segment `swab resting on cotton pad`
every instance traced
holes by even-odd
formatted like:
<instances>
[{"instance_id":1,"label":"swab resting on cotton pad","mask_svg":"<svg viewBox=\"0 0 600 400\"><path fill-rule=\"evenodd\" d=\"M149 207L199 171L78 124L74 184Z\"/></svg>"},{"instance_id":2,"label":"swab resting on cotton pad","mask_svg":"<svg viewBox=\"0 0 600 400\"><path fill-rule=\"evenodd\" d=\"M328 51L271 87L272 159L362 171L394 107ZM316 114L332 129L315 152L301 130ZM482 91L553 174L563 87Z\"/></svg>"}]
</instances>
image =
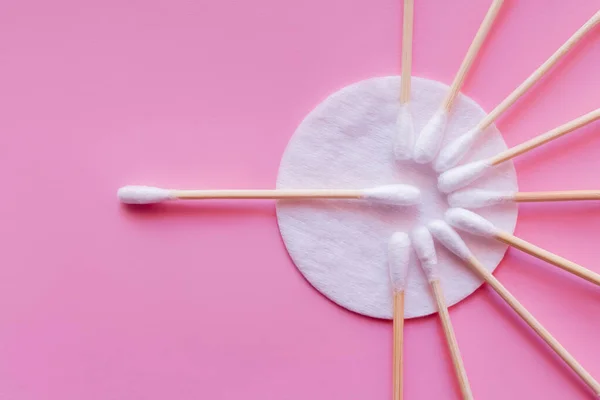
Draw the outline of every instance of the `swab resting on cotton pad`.
<instances>
[{"instance_id":1,"label":"swab resting on cotton pad","mask_svg":"<svg viewBox=\"0 0 600 400\"><path fill-rule=\"evenodd\" d=\"M448 197L448 204L452 207L458 207L472 209L480 208L508 202L547 202L570 201L600 200L600 190L585 190L563 191L529 192L509 192L495 191L476 189L467 189L451 193Z\"/></svg>"},{"instance_id":2,"label":"swab resting on cotton pad","mask_svg":"<svg viewBox=\"0 0 600 400\"><path fill-rule=\"evenodd\" d=\"M413 157L414 161L421 164L432 162L437 156L443 140L450 112L453 108L461 88L467 75L481 48L503 4L503 0L494 0L490 6L478 30L475 35L463 60L455 76L448 92L439 110L435 113L422 130L416 140Z\"/></svg>"},{"instance_id":3,"label":"swab resting on cotton pad","mask_svg":"<svg viewBox=\"0 0 600 400\"><path fill-rule=\"evenodd\" d=\"M469 382L452 325L448 311L440 280L440 276L438 270L438 261L432 236L429 230L425 227L419 227L413 231L411 235L413 247L423 270L429 282L437 304L439 316L442 323L444 333L453 363L455 373L464 399L471 399L473 398Z\"/></svg>"},{"instance_id":4,"label":"swab resting on cotton pad","mask_svg":"<svg viewBox=\"0 0 600 400\"><path fill-rule=\"evenodd\" d=\"M343 190L337 189L287 189L265 190L179 190L145 186L126 186L119 189L117 194L120 201L127 204L150 204L179 199L184 200L219 199L360 199L388 204L407 206L419 204L421 200L421 193L419 189L411 185L397 184L391 184L372 188Z\"/></svg>"},{"instance_id":5,"label":"swab resting on cotton pad","mask_svg":"<svg viewBox=\"0 0 600 400\"><path fill-rule=\"evenodd\" d=\"M582 380L587 385L593 390L596 395L600 395L600 385L591 375L551 334L485 267L481 262L474 257L470 250L458 234L444 221L437 220L427 225L434 237L452 252L465 261L465 264L477 275L487 283L536 333Z\"/></svg>"},{"instance_id":6,"label":"swab resting on cotton pad","mask_svg":"<svg viewBox=\"0 0 600 400\"><path fill-rule=\"evenodd\" d=\"M600 118L600 108L593 111L545 133L487 159L470 163L450 169L442 173L438 179L438 186L439 190L445 193L449 193L466 186L476 180L487 172L491 168L516 157L560 137Z\"/></svg>"},{"instance_id":7,"label":"swab resting on cotton pad","mask_svg":"<svg viewBox=\"0 0 600 400\"><path fill-rule=\"evenodd\" d=\"M451 208L446 213L446 221L451 225L458 229L475 235L492 238L498 241L509 245L535 257L547 262L597 285L600 285L600 275L573 262L543 249L498 228L488 220L473 212L459 208Z\"/></svg>"},{"instance_id":8,"label":"swab resting on cotton pad","mask_svg":"<svg viewBox=\"0 0 600 400\"><path fill-rule=\"evenodd\" d=\"M437 157L433 165L436 172L440 173L457 165L469 151L477 139L486 132L488 127L492 124L525 93L548 72L550 71L555 64L591 30L600 22L600 10L581 27L556 51L522 83L473 128L464 135L459 137L442 148Z\"/></svg>"},{"instance_id":9,"label":"swab resting on cotton pad","mask_svg":"<svg viewBox=\"0 0 600 400\"><path fill-rule=\"evenodd\" d=\"M396 160L406 160L411 159L415 142L415 136L413 119L410 107L410 103L405 103L400 105L398 117L396 123L396 134L393 146L394 146L394 154Z\"/></svg>"},{"instance_id":10,"label":"swab resting on cotton pad","mask_svg":"<svg viewBox=\"0 0 600 400\"><path fill-rule=\"evenodd\" d=\"M403 292L406 286L410 262L411 246L411 241L408 235L402 232L397 232L392 235L388 244L388 265L392 287L395 292Z\"/></svg>"}]
</instances>

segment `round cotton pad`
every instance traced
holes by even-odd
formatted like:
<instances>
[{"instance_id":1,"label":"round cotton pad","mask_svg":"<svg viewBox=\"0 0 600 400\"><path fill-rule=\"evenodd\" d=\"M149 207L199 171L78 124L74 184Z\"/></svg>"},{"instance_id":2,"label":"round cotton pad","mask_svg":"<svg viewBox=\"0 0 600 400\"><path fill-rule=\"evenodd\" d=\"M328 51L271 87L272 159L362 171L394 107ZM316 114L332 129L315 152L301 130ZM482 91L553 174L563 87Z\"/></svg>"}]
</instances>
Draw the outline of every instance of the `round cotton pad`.
<instances>
[{"instance_id":1,"label":"round cotton pad","mask_svg":"<svg viewBox=\"0 0 600 400\"><path fill-rule=\"evenodd\" d=\"M400 78L396 76L370 79L353 84L333 94L315 108L302 122L290 141L282 159L277 184L277 188L324 188L359 189L394 183L404 183L414 185L421 189L423 202L418 206L395 206L372 202L347 200L279 201L277 207L279 227L286 247L297 268L315 288L336 303L352 311L372 317L389 319L392 315L392 292L388 268L388 242L395 231L408 232L435 219L442 219L447 208L446 195L437 190L437 176L430 164L420 165L411 160L395 161L393 144L399 110L399 88ZM470 295L482 283L457 258L441 247L437 246L440 276L448 305L453 305ZM415 131L419 132L437 110L448 90L447 86L431 80L412 78L411 108ZM429 292L429 286L415 256L412 256L406 292L405 316L409 318L427 315L437 310ZM461 95L449 117L444 144L475 126L486 114L473 100ZM500 191L518 192L516 175L512 163L508 162L494 168L470 187ZM491 271L497 267L507 247L495 241L464 234L464 238L476 257ZM516 204L504 203L483 209L480 214L502 230L513 232L517 217ZM483 139L475 145L466 162L491 156L507 148L498 130L493 125Z\"/></svg>"}]
</instances>

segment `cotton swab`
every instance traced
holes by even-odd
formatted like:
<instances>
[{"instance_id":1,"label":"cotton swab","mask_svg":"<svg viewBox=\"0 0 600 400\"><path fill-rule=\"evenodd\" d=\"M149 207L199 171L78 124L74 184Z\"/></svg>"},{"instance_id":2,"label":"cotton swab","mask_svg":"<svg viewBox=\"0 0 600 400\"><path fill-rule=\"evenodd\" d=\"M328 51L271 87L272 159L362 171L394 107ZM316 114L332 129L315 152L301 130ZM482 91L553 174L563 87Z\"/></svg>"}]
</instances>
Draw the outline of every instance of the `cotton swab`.
<instances>
[{"instance_id":1,"label":"cotton swab","mask_svg":"<svg viewBox=\"0 0 600 400\"><path fill-rule=\"evenodd\" d=\"M400 108L397 121L397 130L394 145L394 152L396 160L407 160L411 158L415 140L414 124L410 107L412 56L413 19L414 15L414 0L404 0L403 32L402 47L402 62L401 81Z\"/></svg>"},{"instance_id":2,"label":"cotton swab","mask_svg":"<svg viewBox=\"0 0 600 400\"><path fill-rule=\"evenodd\" d=\"M145 186L126 186L119 189L117 194L120 201L127 204L147 204L158 203L171 200L230 199L360 199L389 204L408 206L418 204L421 198L420 190L414 186L399 184L394 184L365 189L340 190L336 189L292 189L260 190L183 190L167 189Z\"/></svg>"},{"instance_id":3,"label":"cotton swab","mask_svg":"<svg viewBox=\"0 0 600 400\"><path fill-rule=\"evenodd\" d=\"M493 24L502 5L504 0L494 0L490 7L475 36L459 69L450 87L449 92L445 98L440 109L436 112L420 133L415 145L413 159L418 163L424 164L433 161L437 154L441 145L444 135L449 114L454 104L469 70L473 63L481 47Z\"/></svg>"},{"instance_id":4,"label":"cotton swab","mask_svg":"<svg viewBox=\"0 0 600 400\"><path fill-rule=\"evenodd\" d=\"M580 28L546 61L537 69L519 86L498 105L482 120L471 130L451 142L441 150L437 158L434 163L434 169L438 172L442 172L457 165L462 158L467 154L474 143L486 130L491 125L513 104L537 82L572 48L591 30L600 22L600 11L599 11Z\"/></svg>"},{"instance_id":5,"label":"cotton swab","mask_svg":"<svg viewBox=\"0 0 600 400\"><path fill-rule=\"evenodd\" d=\"M438 186L439 190L445 193L449 193L461 188L471 183L480 177L491 168L534 149L575 130L600 118L600 108L599 108L558 127L487 159L470 163L450 169L442 173L438 178Z\"/></svg>"},{"instance_id":6,"label":"cotton swab","mask_svg":"<svg viewBox=\"0 0 600 400\"><path fill-rule=\"evenodd\" d=\"M441 285L437 266L438 262L432 236L427 228L421 227L415 230L412 234L412 242L415 251L432 289L437 306L444 333L451 356L454 368L459 384L463 400L472 400L473 398L469 382L452 325Z\"/></svg>"},{"instance_id":7,"label":"cotton swab","mask_svg":"<svg viewBox=\"0 0 600 400\"><path fill-rule=\"evenodd\" d=\"M401 400L403 396L403 338L404 316L404 296L407 280L409 267L411 248L411 242L409 237L406 233L398 232L393 234L389 242L388 251L389 269L393 292L393 400Z\"/></svg>"},{"instance_id":8,"label":"cotton swab","mask_svg":"<svg viewBox=\"0 0 600 400\"><path fill-rule=\"evenodd\" d=\"M547 262L575 275L588 281L600 286L600 275L575 263L536 246L505 231L499 229L486 219L477 214L467 210L459 208L451 208L446 213L446 219L449 224L460 230L468 232L475 235L491 238L509 245L535 257Z\"/></svg>"},{"instance_id":9,"label":"cotton swab","mask_svg":"<svg viewBox=\"0 0 600 400\"><path fill-rule=\"evenodd\" d=\"M452 207L475 209L498 204L510 202L547 202L570 201L600 200L600 190L553 191L543 192L509 192L493 191L477 189L472 189L454 192L448 196L448 204Z\"/></svg>"},{"instance_id":10,"label":"cotton swab","mask_svg":"<svg viewBox=\"0 0 600 400\"><path fill-rule=\"evenodd\" d=\"M592 390L598 396L600 396L600 385L582 365L559 343L511 293L477 260L457 233L447 224L444 221L438 220L429 224L429 228L434 237L452 252L460 258L464 260L468 267L489 285L550 347Z\"/></svg>"}]
</instances>

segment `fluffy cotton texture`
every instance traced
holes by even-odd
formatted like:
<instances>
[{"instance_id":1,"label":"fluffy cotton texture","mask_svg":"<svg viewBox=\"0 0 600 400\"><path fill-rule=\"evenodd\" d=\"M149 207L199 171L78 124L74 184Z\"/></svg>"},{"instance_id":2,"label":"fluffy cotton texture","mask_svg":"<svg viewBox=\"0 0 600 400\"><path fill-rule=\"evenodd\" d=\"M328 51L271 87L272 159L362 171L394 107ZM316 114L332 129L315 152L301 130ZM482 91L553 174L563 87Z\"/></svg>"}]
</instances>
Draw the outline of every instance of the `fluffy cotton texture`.
<instances>
[{"instance_id":1,"label":"fluffy cotton texture","mask_svg":"<svg viewBox=\"0 0 600 400\"><path fill-rule=\"evenodd\" d=\"M422 164L428 163L434 160L438 152L443 141L448 120L448 113L444 110L438 110L421 131L416 140L413 154L413 158L417 163Z\"/></svg>"},{"instance_id":2,"label":"fluffy cotton texture","mask_svg":"<svg viewBox=\"0 0 600 400\"><path fill-rule=\"evenodd\" d=\"M497 228L489 221L475 213L461 208L452 208L446 211L445 220L452 226L460 230L468 232L475 235L487 237L494 237L497 232Z\"/></svg>"},{"instance_id":3,"label":"fluffy cotton texture","mask_svg":"<svg viewBox=\"0 0 600 400\"><path fill-rule=\"evenodd\" d=\"M437 271L437 266L438 262L433 239L429 230L425 227L419 227L412 232L412 243L422 268L427 278L430 282L439 279L439 275Z\"/></svg>"},{"instance_id":4,"label":"fluffy cotton texture","mask_svg":"<svg viewBox=\"0 0 600 400\"><path fill-rule=\"evenodd\" d=\"M439 173L443 172L457 165L467 154L477 139L481 132L477 127L475 127L463 135L453 140L441 149L434 163L434 170Z\"/></svg>"},{"instance_id":5,"label":"fluffy cotton texture","mask_svg":"<svg viewBox=\"0 0 600 400\"><path fill-rule=\"evenodd\" d=\"M418 204L421 200L421 192L417 187L409 185L396 184L394 185L385 185L374 188L366 189L364 191L364 198L370 200L392 205L404 205L406 206Z\"/></svg>"},{"instance_id":6,"label":"fluffy cotton texture","mask_svg":"<svg viewBox=\"0 0 600 400\"><path fill-rule=\"evenodd\" d=\"M388 250L390 278L392 283L392 286L395 291L404 291L406 284L408 275L411 249L411 242L408 235L402 232L395 232L389 240Z\"/></svg>"},{"instance_id":7,"label":"fluffy cotton texture","mask_svg":"<svg viewBox=\"0 0 600 400\"><path fill-rule=\"evenodd\" d=\"M464 190L451 193L448 197L448 203L451 207L460 208L476 209L512 201L516 193L512 192L503 192L478 189L471 189L469 190Z\"/></svg>"},{"instance_id":8,"label":"fluffy cotton texture","mask_svg":"<svg viewBox=\"0 0 600 400\"><path fill-rule=\"evenodd\" d=\"M446 248L463 260L469 259L473 255L472 253L460 236L452 227L442 220L435 220L427 226L435 238Z\"/></svg>"},{"instance_id":9,"label":"fluffy cotton texture","mask_svg":"<svg viewBox=\"0 0 600 400\"><path fill-rule=\"evenodd\" d=\"M473 182L486 173L487 170L491 168L491 163L487 160L480 161L477 161L447 170L438 177L438 186L439 190L445 193L450 193L466 186Z\"/></svg>"},{"instance_id":10,"label":"fluffy cotton texture","mask_svg":"<svg viewBox=\"0 0 600 400\"><path fill-rule=\"evenodd\" d=\"M394 154L397 160L406 160L411 159L415 143L415 133L412 115L410 107L410 103L405 103L400 105L397 121L397 130L394 145Z\"/></svg>"},{"instance_id":11,"label":"fluffy cotton texture","mask_svg":"<svg viewBox=\"0 0 600 400\"><path fill-rule=\"evenodd\" d=\"M421 190L422 201L418 206L400 207L368 201L340 200L282 200L277 202L277 218L285 246L298 269L315 288L332 301L350 310L376 318L392 318L392 304L387 252L389 238L396 231L410 232L434 219L442 218L448 206L446 196L438 191L436 185L437 174L427 165L417 165L411 160L400 162L396 160L392 151L398 113L399 77L373 78L351 85L332 95L314 109L298 127L283 155L276 187L283 189L329 188L334 189L360 189L396 183L413 185ZM437 251L440 279L449 305L455 304L473 292L481 283L457 258L438 246ZM448 91L448 86L430 80L412 78L411 107L415 129L419 131L438 108ZM405 293L405 316L410 318L437 313L437 308L430 294L430 286L416 257L410 259L410 271ZM445 133L450 141L479 122L485 115L484 111L469 98L459 95ZM513 165L508 162L497 166L475 184L479 188L518 192ZM471 239L469 245L476 256L493 270L502 258L506 247L496 241ZM517 208L514 202L483 210L483 215L503 230L512 232L516 222ZM491 130L468 156L480 159L491 157L507 148L496 128Z\"/></svg>"},{"instance_id":12,"label":"fluffy cotton texture","mask_svg":"<svg viewBox=\"0 0 600 400\"><path fill-rule=\"evenodd\" d=\"M146 186L126 186L119 189L117 193L118 198L122 203L129 204L148 204L157 203L168 200L173 199L173 197L170 190Z\"/></svg>"}]
</instances>

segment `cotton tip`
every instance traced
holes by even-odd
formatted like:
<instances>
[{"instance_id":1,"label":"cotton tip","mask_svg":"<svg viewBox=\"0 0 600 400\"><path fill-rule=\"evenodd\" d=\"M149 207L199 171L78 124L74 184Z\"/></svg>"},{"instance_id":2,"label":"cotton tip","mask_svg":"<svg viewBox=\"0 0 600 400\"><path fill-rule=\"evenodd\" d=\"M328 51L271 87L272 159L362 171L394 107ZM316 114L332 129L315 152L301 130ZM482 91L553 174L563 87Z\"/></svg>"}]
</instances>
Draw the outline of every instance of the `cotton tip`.
<instances>
[{"instance_id":1,"label":"cotton tip","mask_svg":"<svg viewBox=\"0 0 600 400\"><path fill-rule=\"evenodd\" d=\"M413 231L411 236L413 247L427 278L430 282L439 279L437 271L437 257L433 240L432 235L426 227L419 227Z\"/></svg>"},{"instance_id":2,"label":"cotton tip","mask_svg":"<svg viewBox=\"0 0 600 400\"><path fill-rule=\"evenodd\" d=\"M490 222L476 213L460 208L451 208L446 211L445 218L450 225L460 230L468 232L475 235L487 237L494 237L498 231L496 227Z\"/></svg>"},{"instance_id":3,"label":"cotton tip","mask_svg":"<svg viewBox=\"0 0 600 400\"><path fill-rule=\"evenodd\" d=\"M465 190L454 192L448 196L448 204L452 207L458 207L471 209L475 209L508 202L514 199L514 192L504 192L475 189Z\"/></svg>"},{"instance_id":4,"label":"cotton tip","mask_svg":"<svg viewBox=\"0 0 600 400\"><path fill-rule=\"evenodd\" d=\"M410 205L420 204L421 199L421 192L417 187L401 184L395 184L393 185L386 185L364 190L363 194L363 198L388 204L409 206Z\"/></svg>"},{"instance_id":5,"label":"cotton tip","mask_svg":"<svg viewBox=\"0 0 600 400\"><path fill-rule=\"evenodd\" d=\"M410 108L409 103L400 104L400 108L396 124L397 131L394 142L394 154L396 160L406 160L411 159L415 141L415 135L412 114Z\"/></svg>"},{"instance_id":6,"label":"cotton tip","mask_svg":"<svg viewBox=\"0 0 600 400\"><path fill-rule=\"evenodd\" d=\"M491 166L491 163L487 160L474 162L453 168L442 173L438 178L438 189L445 193L449 193L466 186L474 181L484 174Z\"/></svg>"},{"instance_id":7,"label":"cotton tip","mask_svg":"<svg viewBox=\"0 0 600 400\"><path fill-rule=\"evenodd\" d=\"M466 260L472 257L472 254L462 239L456 231L445 222L441 220L436 220L427 225L432 235L445 247L460 258Z\"/></svg>"},{"instance_id":8,"label":"cotton tip","mask_svg":"<svg viewBox=\"0 0 600 400\"><path fill-rule=\"evenodd\" d=\"M119 188L117 194L118 198L122 203L129 204L148 204L157 203L174 198L170 190L146 186L126 186Z\"/></svg>"},{"instance_id":9,"label":"cotton tip","mask_svg":"<svg viewBox=\"0 0 600 400\"><path fill-rule=\"evenodd\" d=\"M452 141L440 150L440 152L433 165L436 172L441 173L455 166L463 159L477 139L481 131L476 127Z\"/></svg>"},{"instance_id":10,"label":"cotton tip","mask_svg":"<svg viewBox=\"0 0 600 400\"><path fill-rule=\"evenodd\" d=\"M444 135L448 117L448 113L444 110L440 110L435 113L422 130L417 138L413 153L413 160L418 163L423 164L428 163L434 160L440 148Z\"/></svg>"},{"instance_id":11,"label":"cotton tip","mask_svg":"<svg viewBox=\"0 0 600 400\"><path fill-rule=\"evenodd\" d=\"M403 291L405 288L408 274L411 248L411 242L408 235L402 232L395 232L390 239L388 247L388 257L390 276L393 288L396 291Z\"/></svg>"}]
</instances>

